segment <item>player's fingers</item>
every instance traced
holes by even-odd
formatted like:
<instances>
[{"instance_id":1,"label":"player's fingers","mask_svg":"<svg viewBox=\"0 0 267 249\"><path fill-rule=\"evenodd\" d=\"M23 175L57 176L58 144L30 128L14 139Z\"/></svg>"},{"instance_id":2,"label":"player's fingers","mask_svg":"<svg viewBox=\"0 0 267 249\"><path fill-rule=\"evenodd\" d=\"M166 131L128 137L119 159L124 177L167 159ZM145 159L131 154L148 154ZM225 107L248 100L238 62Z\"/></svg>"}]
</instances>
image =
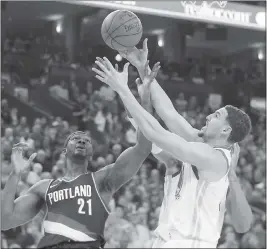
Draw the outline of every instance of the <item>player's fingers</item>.
<instances>
[{"instance_id":1,"label":"player's fingers","mask_svg":"<svg viewBox=\"0 0 267 249\"><path fill-rule=\"evenodd\" d=\"M130 63L128 62L124 65L123 72L127 72L128 74L128 70Z\"/></svg>"},{"instance_id":2,"label":"player's fingers","mask_svg":"<svg viewBox=\"0 0 267 249\"><path fill-rule=\"evenodd\" d=\"M99 57L96 57L97 60L101 63L109 70L109 67L105 61L105 60Z\"/></svg>"},{"instance_id":3,"label":"player's fingers","mask_svg":"<svg viewBox=\"0 0 267 249\"><path fill-rule=\"evenodd\" d=\"M12 149L12 154L15 155L22 155L23 151L23 148L18 146L14 147Z\"/></svg>"},{"instance_id":4,"label":"player's fingers","mask_svg":"<svg viewBox=\"0 0 267 249\"><path fill-rule=\"evenodd\" d=\"M31 164L33 160L34 160L37 155L37 153L33 153L30 157L29 156L28 163Z\"/></svg>"},{"instance_id":5,"label":"player's fingers","mask_svg":"<svg viewBox=\"0 0 267 249\"><path fill-rule=\"evenodd\" d=\"M115 66L115 70L118 72L119 71L118 68L118 64L116 62Z\"/></svg>"},{"instance_id":6,"label":"player's fingers","mask_svg":"<svg viewBox=\"0 0 267 249\"><path fill-rule=\"evenodd\" d=\"M100 68L103 72L107 74L109 70L108 70L107 66L98 61L95 61L95 62Z\"/></svg>"},{"instance_id":7,"label":"player's fingers","mask_svg":"<svg viewBox=\"0 0 267 249\"><path fill-rule=\"evenodd\" d=\"M92 68L92 72L93 71L102 77L105 77L107 75L105 73L95 68Z\"/></svg>"},{"instance_id":8,"label":"player's fingers","mask_svg":"<svg viewBox=\"0 0 267 249\"><path fill-rule=\"evenodd\" d=\"M143 50L146 51L148 50L147 44L148 40L148 38L145 38L143 42Z\"/></svg>"},{"instance_id":9,"label":"player's fingers","mask_svg":"<svg viewBox=\"0 0 267 249\"><path fill-rule=\"evenodd\" d=\"M159 62L157 62L153 67L151 73L153 76L155 78L158 72L161 67Z\"/></svg>"},{"instance_id":10,"label":"player's fingers","mask_svg":"<svg viewBox=\"0 0 267 249\"><path fill-rule=\"evenodd\" d=\"M113 65L111 63L108 59L108 58L105 57L103 58L104 60L107 64L109 68L109 70L110 70L114 69Z\"/></svg>"},{"instance_id":11,"label":"player's fingers","mask_svg":"<svg viewBox=\"0 0 267 249\"><path fill-rule=\"evenodd\" d=\"M137 78L135 81L135 82L137 85L137 86L141 85L141 81L140 78Z\"/></svg>"},{"instance_id":12,"label":"player's fingers","mask_svg":"<svg viewBox=\"0 0 267 249\"><path fill-rule=\"evenodd\" d=\"M148 76L149 74L149 60L147 60L145 66L145 76Z\"/></svg>"},{"instance_id":13,"label":"player's fingers","mask_svg":"<svg viewBox=\"0 0 267 249\"><path fill-rule=\"evenodd\" d=\"M18 147L24 148L28 148L28 145L25 143L18 143L14 145L13 144L13 148Z\"/></svg>"},{"instance_id":14,"label":"player's fingers","mask_svg":"<svg viewBox=\"0 0 267 249\"><path fill-rule=\"evenodd\" d=\"M126 51L118 51L120 55L124 58L126 58L127 54Z\"/></svg>"},{"instance_id":15,"label":"player's fingers","mask_svg":"<svg viewBox=\"0 0 267 249\"><path fill-rule=\"evenodd\" d=\"M101 82L106 83L105 79L104 78L99 76L100 75L96 75L95 78L96 78L101 81Z\"/></svg>"}]
</instances>

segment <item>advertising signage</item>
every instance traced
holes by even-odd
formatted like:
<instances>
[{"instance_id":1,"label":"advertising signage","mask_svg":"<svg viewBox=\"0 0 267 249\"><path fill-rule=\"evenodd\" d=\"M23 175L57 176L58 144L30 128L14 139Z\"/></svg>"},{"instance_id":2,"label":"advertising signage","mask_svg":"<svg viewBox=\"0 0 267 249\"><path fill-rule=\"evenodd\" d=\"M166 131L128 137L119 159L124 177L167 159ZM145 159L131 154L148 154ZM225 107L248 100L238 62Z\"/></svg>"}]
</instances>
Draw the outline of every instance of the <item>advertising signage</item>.
<instances>
[{"instance_id":1,"label":"advertising signage","mask_svg":"<svg viewBox=\"0 0 267 249\"><path fill-rule=\"evenodd\" d=\"M265 19L266 15L264 7L255 6L229 2L225 1L75 1L75 4L81 4L91 6L113 9L127 9L136 12L169 17L174 18L215 24L218 24L256 30L265 31Z\"/></svg>"}]
</instances>

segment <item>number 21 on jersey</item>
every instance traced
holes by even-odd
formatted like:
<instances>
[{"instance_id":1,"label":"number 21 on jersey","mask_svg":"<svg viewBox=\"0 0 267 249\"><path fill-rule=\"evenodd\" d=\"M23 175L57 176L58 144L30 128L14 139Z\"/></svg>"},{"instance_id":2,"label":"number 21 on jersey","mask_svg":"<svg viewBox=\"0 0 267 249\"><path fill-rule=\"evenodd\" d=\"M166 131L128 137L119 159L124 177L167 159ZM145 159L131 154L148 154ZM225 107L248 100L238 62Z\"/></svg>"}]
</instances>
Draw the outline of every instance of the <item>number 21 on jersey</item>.
<instances>
[{"instance_id":1,"label":"number 21 on jersey","mask_svg":"<svg viewBox=\"0 0 267 249\"><path fill-rule=\"evenodd\" d=\"M82 198L80 198L77 200L77 204L79 205L78 213L81 214L85 214L92 215L92 201L93 200L89 199L85 202L86 201Z\"/></svg>"}]
</instances>

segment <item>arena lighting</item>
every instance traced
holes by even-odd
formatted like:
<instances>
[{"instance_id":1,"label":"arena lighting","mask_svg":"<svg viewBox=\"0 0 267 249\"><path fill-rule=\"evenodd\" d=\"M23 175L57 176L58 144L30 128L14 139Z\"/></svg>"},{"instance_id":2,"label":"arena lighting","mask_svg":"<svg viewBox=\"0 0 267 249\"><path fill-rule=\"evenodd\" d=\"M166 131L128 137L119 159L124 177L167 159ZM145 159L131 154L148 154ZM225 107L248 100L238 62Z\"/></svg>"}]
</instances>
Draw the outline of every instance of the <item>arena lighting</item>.
<instances>
[{"instance_id":1,"label":"arena lighting","mask_svg":"<svg viewBox=\"0 0 267 249\"><path fill-rule=\"evenodd\" d=\"M264 55L262 51L259 51L258 54L258 58L259 60L263 60L264 59Z\"/></svg>"},{"instance_id":2,"label":"arena lighting","mask_svg":"<svg viewBox=\"0 0 267 249\"><path fill-rule=\"evenodd\" d=\"M122 56L119 54L118 53L115 57L116 61L120 62L121 60L122 62Z\"/></svg>"},{"instance_id":3,"label":"arena lighting","mask_svg":"<svg viewBox=\"0 0 267 249\"><path fill-rule=\"evenodd\" d=\"M159 47L163 47L164 46L164 42L162 38L159 38L158 41L158 45Z\"/></svg>"},{"instance_id":4,"label":"arena lighting","mask_svg":"<svg viewBox=\"0 0 267 249\"><path fill-rule=\"evenodd\" d=\"M56 26L56 31L57 33L61 33L62 31L62 24L58 23Z\"/></svg>"}]
</instances>

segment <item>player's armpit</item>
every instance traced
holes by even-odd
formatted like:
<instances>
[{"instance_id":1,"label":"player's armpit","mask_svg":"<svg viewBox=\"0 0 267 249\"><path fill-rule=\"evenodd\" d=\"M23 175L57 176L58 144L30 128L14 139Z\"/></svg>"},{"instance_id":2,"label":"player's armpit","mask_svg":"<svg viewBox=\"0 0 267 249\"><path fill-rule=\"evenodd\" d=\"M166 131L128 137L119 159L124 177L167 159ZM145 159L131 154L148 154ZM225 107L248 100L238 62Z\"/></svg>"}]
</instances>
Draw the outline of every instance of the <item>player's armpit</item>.
<instances>
[{"instance_id":1,"label":"player's armpit","mask_svg":"<svg viewBox=\"0 0 267 249\"><path fill-rule=\"evenodd\" d=\"M39 185L35 185L30 188L27 193L21 196L14 201L14 210L10 212L2 210L1 216L2 220L2 230L8 230L12 228L20 226L28 222L34 218L42 208L45 202L44 203L44 198L43 198L38 194L36 189L40 187L44 182L45 181L40 181L42 182L36 183Z\"/></svg>"},{"instance_id":2,"label":"player's armpit","mask_svg":"<svg viewBox=\"0 0 267 249\"><path fill-rule=\"evenodd\" d=\"M106 171L105 176L102 181L101 186L104 191L108 191L112 193L112 194L116 192L119 188L130 180L137 172L146 158L149 154L152 148L147 147L143 147L138 145L138 144L125 150L119 157L113 165L109 166Z\"/></svg>"},{"instance_id":3,"label":"player's armpit","mask_svg":"<svg viewBox=\"0 0 267 249\"><path fill-rule=\"evenodd\" d=\"M165 130L159 133L155 134L152 139L155 144L165 151L169 152L171 154L176 158L181 161L189 163L195 166L200 170L207 170L212 172L217 173L222 176L226 173L227 169L227 163L221 152L217 151L207 144L199 142L188 142L181 137L175 134Z\"/></svg>"}]
</instances>

